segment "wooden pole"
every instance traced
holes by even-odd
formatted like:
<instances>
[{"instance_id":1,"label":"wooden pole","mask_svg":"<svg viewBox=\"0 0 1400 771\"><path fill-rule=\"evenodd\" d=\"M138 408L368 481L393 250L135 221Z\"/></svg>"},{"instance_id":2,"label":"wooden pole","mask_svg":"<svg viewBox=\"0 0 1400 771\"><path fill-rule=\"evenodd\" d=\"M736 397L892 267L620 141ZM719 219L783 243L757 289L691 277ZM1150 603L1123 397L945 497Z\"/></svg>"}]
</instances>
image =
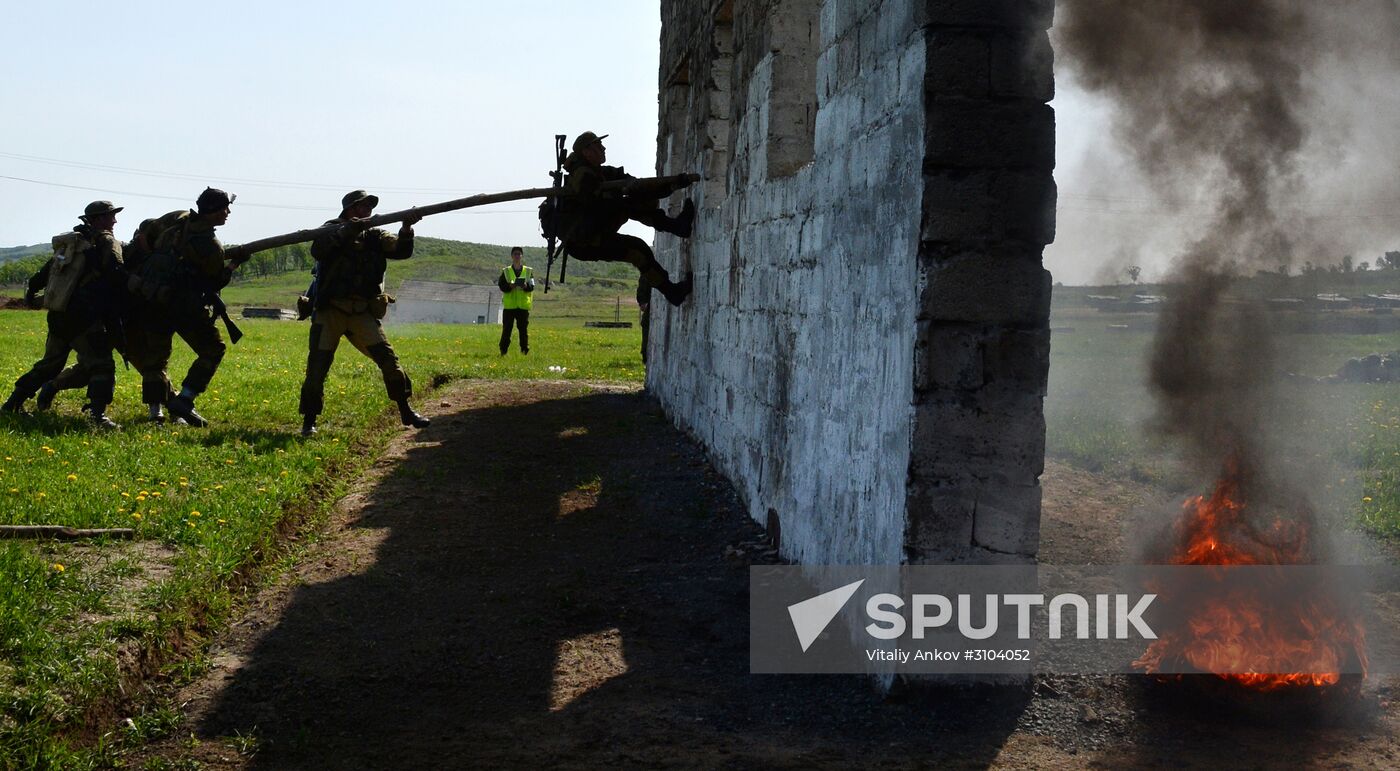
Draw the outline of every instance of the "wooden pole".
<instances>
[{"instance_id":1,"label":"wooden pole","mask_svg":"<svg viewBox=\"0 0 1400 771\"><path fill-rule=\"evenodd\" d=\"M80 529L56 525L0 525L0 538L51 538L59 540L74 540L86 538L107 537L121 539L132 539L135 535L135 530L126 528L94 529Z\"/></svg>"},{"instance_id":2,"label":"wooden pole","mask_svg":"<svg viewBox=\"0 0 1400 771\"><path fill-rule=\"evenodd\" d=\"M374 216L357 221L357 225L366 229L396 222L415 216L423 217L468 208L524 199L573 196L572 192L562 189L546 187L476 195ZM330 235L347 226L344 222L260 239L229 248L243 260L257 252L298 243L308 242L324 235ZM658 192L667 188L679 189L699 180L699 175L682 174L669 177L648 178L608 182L601 185L600 192L621 192L625 194L632 191Z\"/></svg>"}]
</instances>

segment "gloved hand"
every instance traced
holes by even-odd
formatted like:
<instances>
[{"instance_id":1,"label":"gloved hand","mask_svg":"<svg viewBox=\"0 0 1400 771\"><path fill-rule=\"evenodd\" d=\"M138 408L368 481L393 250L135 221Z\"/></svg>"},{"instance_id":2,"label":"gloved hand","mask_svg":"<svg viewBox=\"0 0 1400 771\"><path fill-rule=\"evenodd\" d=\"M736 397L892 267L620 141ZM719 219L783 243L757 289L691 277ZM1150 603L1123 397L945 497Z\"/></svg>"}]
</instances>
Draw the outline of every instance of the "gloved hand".
<instances>
[{"instance_id":1,"label":"gloved hand","mask_svg":"<svg viewBox=\"0 0 1400 771\"><path fill-rule=\"evenodd\" d=\"M521 287L525 286L525 278L517 278L514 283L516 287Z\"/></svg>"}]
</instances>

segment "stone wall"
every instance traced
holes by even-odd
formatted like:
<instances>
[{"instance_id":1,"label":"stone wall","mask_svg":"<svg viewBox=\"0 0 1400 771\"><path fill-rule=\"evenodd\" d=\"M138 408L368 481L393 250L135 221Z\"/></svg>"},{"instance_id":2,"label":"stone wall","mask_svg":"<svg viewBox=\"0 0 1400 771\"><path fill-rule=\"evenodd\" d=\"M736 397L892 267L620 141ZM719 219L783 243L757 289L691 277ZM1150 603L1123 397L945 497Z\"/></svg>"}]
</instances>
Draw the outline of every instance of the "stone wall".
<instances>
[{"instance_id":1,"label":"stone wall","mask_svg":"<svg viewBox=\"0 0 1400 771\"><path fill-rule=\"evenodd\" d=\"M656 295L647 383L677 423L701 441L788 558L811 564L1025 559L1035 553L1043 424L1039 407L1046 375L1049 282L1038 257L1053 228L1053 119L1049 113L1049 3L1036 0L663 0L658 174L700 171L707 180L688 191L700 209L694 238L656 237L657 256L674 274L695 271L695 293L685 306L672 310Z\"/></svg>"}]
</instances>

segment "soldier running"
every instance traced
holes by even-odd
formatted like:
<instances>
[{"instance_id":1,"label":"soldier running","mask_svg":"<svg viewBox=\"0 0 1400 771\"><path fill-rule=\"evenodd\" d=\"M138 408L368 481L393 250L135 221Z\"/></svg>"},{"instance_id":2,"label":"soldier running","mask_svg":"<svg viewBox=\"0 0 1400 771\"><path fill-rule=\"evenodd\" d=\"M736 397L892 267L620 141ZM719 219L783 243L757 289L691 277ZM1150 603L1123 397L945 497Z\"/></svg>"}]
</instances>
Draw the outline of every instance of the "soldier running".
<instances>
[{"instance_id":1,"label":"soldier running","mask_svg":"<svg viewBox=\"0 0 1400 771\"><path fill-rule=\"evenodd\" d=\"M54 255L29 282L25 300L33 307L42 291L48 326L44 356L16 382L14 390L0 410L20 414L24 402L63 370L70 350L77 352L77 364L72 369L76 381L86 384L89 402L86 408L95 427L108 430L120 427L104 414L113 399L115 376L113 337L119 334L119 325L115 320L125 281L121 243L112 234L117 214L124 209L106 201L95 201L87 206L79 224L70 232L52 238Z\"/></svg>"},{"instance_id":2,"label":"soldier running","mask_svg":"<svg viewBox=\"0 0 1400 771\"><path fill-rule=\"evenodd\" d=\"M227 348L215 323L214 305L218 303L217 294L231 280L232 272L248 258L238 246L224 247L215 235L215 229L227 222L234 196L216 188L206 188L197 199L195 210L170 212L157 220L149 231L156 236L147 263L137 270L142 276L131 285L147 301L138 308L128 339L128 358L142 375L143 402L150 406L152 417L159 419L159 404L166 403L172 416L194 426L208 426L208 421L195 410L194 400L207 389L223 358ZM177 395L173 392L167 372L174 335L179 335L196 355Z\"/></svg>"},{"instance_id":3,"label":"soldier running","mask_svg":"<svg viewBox=\"0 0 1400 771\"><path fill-rule=\"evenodd\" d=\"M403 425L421 428L430 425L430 420L411 409L412 384L384 333L380 320L386 315L389 300L383 285L388 259L401 260L411 258L415 241L412 226L422 218L416 215L404 219L396 236L381 229L365 229L362 221L370 217L379 199L363 190L354 190L343 197L341 215L324 224L344 226L333 234L320 237L312 242L311 253L316 262L316 286L306 374L301 390L299 410L303 416L302 437L315 435L317 418L323 410L324 385L341 338L347 338L353 346L379 366L389 398L397 404Z\"/></svg>"}]
</instances>

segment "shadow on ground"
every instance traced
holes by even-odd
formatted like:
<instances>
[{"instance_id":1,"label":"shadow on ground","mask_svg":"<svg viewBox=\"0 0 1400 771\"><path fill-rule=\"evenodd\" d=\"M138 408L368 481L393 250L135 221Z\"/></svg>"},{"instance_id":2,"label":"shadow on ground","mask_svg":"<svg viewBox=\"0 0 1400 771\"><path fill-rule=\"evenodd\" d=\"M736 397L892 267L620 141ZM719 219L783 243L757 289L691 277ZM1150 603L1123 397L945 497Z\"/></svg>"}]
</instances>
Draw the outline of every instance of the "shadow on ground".
<instances>
[{"instance_id":1,"label":"shadow on ground","mask_svg":"<svg viewBox=\"0 0 1400 771\"><path fill-rule=\"evenodd\" d=\"M986 766L998 752L1027 700L1023 690L959 691L897 703L882 701L866 681L855 677L775 677L748 674L747 565L725 556L726 547L758 536L719 477L643 395L633 393L522 393L504 397L511 403L440 415L393 471L370 492L355 527L388 530L361 570L298 587L282 615L226 679L196 729L200 737L257 736L253 768L404 767L487 765L704 765L921 764L953 759L958 765Z\"/></svg>"},{"instance_id":2,"label":"shadow on ground","mask_svg":"<svg viewBox=\"0 0 1400 771\"><path fill-rule=\"evenodd\" d=\"M341 524L295 573L301 583L255 606L214 653L214 672L179 697L190 702L198 758L209 768L662 767L1193 767L1386 766L1396 751L1388 691L1373 693L1344 709L1288 714L1269 704L1250 710L1146 686L1140 677L1039 676L1031 689L945 687L885 700L861 677L751 675L748 671L748 563L731 549L761 537L723 481L645 396L557 383L472 383L449 390L430 429L401 438L381 464L383 478L348 497ZM1123 495L1058 468L1047 476L1044 555L1069 560L1084 546L1067 531L1107 543L1115 536Z\"/></svg>"}]
</instances>

